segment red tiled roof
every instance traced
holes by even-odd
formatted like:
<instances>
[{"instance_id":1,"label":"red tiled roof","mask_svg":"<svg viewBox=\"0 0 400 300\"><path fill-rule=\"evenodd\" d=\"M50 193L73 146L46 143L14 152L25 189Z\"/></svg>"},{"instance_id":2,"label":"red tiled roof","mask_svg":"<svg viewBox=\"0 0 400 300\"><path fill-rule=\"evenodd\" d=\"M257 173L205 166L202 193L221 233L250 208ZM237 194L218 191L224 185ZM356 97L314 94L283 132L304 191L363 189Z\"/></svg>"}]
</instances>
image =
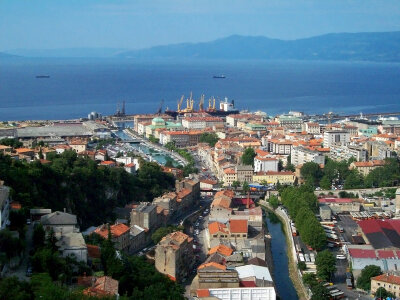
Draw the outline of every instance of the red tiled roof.
<instances>
[{"instance_id":1,"label":"red tiled roof","mask_svg":"<svg viewBox=\"0 0 400 300\"><path fill-rule=\"evenodd\" d=\"M225 256L230 256L234 250L229 247L225 245L221 244L217 246L210 249L208 253L208 255L210 255L217 252Z\"/></svg>"},{"instance_id":2,"label":"red tiled roof","mask_svg":"<svg viewBox=\"0 0 400 300\"><path fill-rule=\"evenodd\" d=\"M373 280L389 283L393 284L400 285L400 276L393 275L387 274L384 274L373 277L370 279Z\"/></svg>"},{"instance_id":3,"label":"red tiled roof","mask_svg":"<svg viewBox=\"0 0 400 300\"><path fill-rule=\"evenodd\" d=\"M318 203L351 203L355 201L357 199L347 198L321 198L317 200L320 202Z\"/></svg>"},{"instance_id":4,"label":"red tiled roof","mask_svg":"<svg viewBox=\"0 0 400 300\"><path fill-rule=\"evenodd\" d=\"M257 286L254 281L240 281L240 287L244 287L248 288L253 287L257 287Z\"/></svg>"},{"instance_id":5,"label":"red tiled roof","mask_svg":"<svg viewBox=\"0 0 400 300\"><path fill-rule=\"evenodd\" d=\"M350 248L349 251L350 256L356 258L376 258L376 255L374 250L364 249L354 249Z\"/></svg>"},{"instance_id":6,"label":"red tiled roof","mask_svg":"<svg viewBox=\"0 0 400 300\"><path fill-rule=\"evenodd\" d=\"M383 229L394 230L400 235L400 219L398 220L379 220L371 219L369 220L363 220L358 222L358 224L361 228L365 234L373 233L378 232L383 232Z\"/></svg>"},{"instance_id":7,"label":"red tiled roof","mask_svg":"<svg viewBox=\"0 0 400 300\"><path fill-rule=\"evenodd\" d=\"M220 232L225 233L223 234L228 233L226 225L223 224L219 222L214 222L210 224L209 223L208 227L210 234L214 234Z\"/></svg>"},{"instance_id":8,"label":"red tiled roof","mask_svg":"<svg viewBox=\"0 0 400 300\"><path fill-rule=\"evenodd\" d=\"M213 262L208 262L210 263L205 263L199 266L198 269L200 270L204 268L211 267L212 267L222 270L226 270L226 266L224 266L220 264Z\"/></svg>"},{"instance_id":9,"label":"red tiled roof","mask_svg":"<svg viewBox=\"0 0 400 300\"><path fill-rule=\"evenodd\" d=\"M198 289L197 292L197 297L201 298L204 297L209 297L210 295L210 293L208 289Z\"/></svg>"},{"instance_id":10,"label":"red tiled roof","mask_svg":"<svg viewBox=\"0 0 400 300\"><path fill-rule=\"evenodd\" d=\"M381 258L396 258L396 256L393 250L377 250L378 254L378 257Z\"/></svg>"},{"instance_id":11,"label":"red tiled roof","mask_svg":"<svg viewBox=\"0 0 400 300\"><path fill-rule=\"evenodd\" d=\"M231 220L233 219L229 220L229 224L230 232L233 233L247 233L248 231L248 225L247 220Z\"/></svg>"},{"instance_id":12,"label":"red tiled roof","mask_svg":"<svg viewBox=\"0 0 400 300\"><path fill-rule=\"evenodd\" d=\"M114 225L111 225L110 227L111 235L115 237L118 237L127 232L129 232L129 227L124 224L118 224ZM108 230L107 226L103 225L99 227L98 226L94 232L98 234L103 237L103 238L108 239Z\"/></svg>"}]
</instances>

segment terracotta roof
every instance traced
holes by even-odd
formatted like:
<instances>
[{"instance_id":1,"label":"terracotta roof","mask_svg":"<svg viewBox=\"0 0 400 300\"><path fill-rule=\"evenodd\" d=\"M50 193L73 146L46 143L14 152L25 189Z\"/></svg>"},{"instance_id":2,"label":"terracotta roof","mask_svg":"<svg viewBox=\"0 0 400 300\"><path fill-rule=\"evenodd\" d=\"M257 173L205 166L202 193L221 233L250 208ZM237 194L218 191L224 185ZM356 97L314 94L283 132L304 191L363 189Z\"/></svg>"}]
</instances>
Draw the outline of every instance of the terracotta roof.
<instances>
[{"instance_id":1,"label":"terracotta roof","mask_svg":"<svg viewBox=\"0 0 400 300\"><path fill-rule=\"evenodd\" d=\"M210 224L209 223L208 227L210 234L214 234L220 232L225 234L229 233L228 232L226 225L222 223L218 222L214 222Z\"/></svg>"},{"instance_id":2,"label":"terracotta roof","mask_svg":"<svg viewBox=\"0 0 400 300\"><path fill-rule=\"evenodd\" d=\"M385 162L382 160L372 160L374 161L362 162L353 162L353 164L357 167L371 167L384 166Z\"/></svg>"},{"instance_id":3,"label":"terracotta roof","mask_svg":"<svg viewBox=\"0 0 400 300\"><path fill-rule=\"evenodd\" d=\"M239 284L240 282L240 287L244 287L248 288L253 287L257 287L256 283L253 281L240 281Z\"/></svg>"},{"instance_id":4,"label":"terracotta roof","mask_svg":"<svg viewBox=\"0 0 400 300\"><path fill-rule=\"evenodd\" d=\"M97 296L102 295L116 295L118 292L118 281L108 276L102 276L104 277L97 278L93 286L84 290L84 294L89 295Z\"/></svg>"},{"instance_id":5,"label":"terracotta roof","mask_svg":"<svg viewBox=\"0 0 400 300\"><path fill-rule=\"evenodd\" d=\"M124 166L127 167L131 168L135 166L135 164L133 163L131 163Z\"/></svg>"},{"instance_id":6,"label":"terracotta roof","mask_svg":"<svg viewBox=\"0 0 400 300\"><path fill-rule=\"evenodd\" d=\"M25 148L19 148L15 149L15 150L18 154L27 152L31 152L35 151L33 149Z\"/></svg>"},{"instance_id":7,"label":"terracotta roof","mask_svg":"<svg viewBox=\"0 0 400 300\"><path fill-rule=\"evenodd\" d=\"M280 176L289 175L295 175L295 173L294 172L286 171L281 172L275 171L268 171L266 172L258 172L254 174L259 175L279 175L277 176L282 175Z\"/></svg>"},{"instance_id":8,"label":"terracotta roof","mask_svg":"<svg viewBox=\"0 0 400 300\"><path fill-rule=\"evenodd\" d=\"M204 268L211 267L212 267L222 270L226 270L226 266L224 266L220 264L213 262L208 262L210 263L205 263L199 266L198 269L200 270Z\"/></svg>"},{"instance_id":9,"label":"terracotta roof","mask_svg":"<svg viewBox=\"0 0 400 300\"><path fill-rule=\"evenodd\" d=\"M224 208L229 209L231 204L231 200L226 198L221 198L223 197L214 199L211 205L213 207L220 207Z\"/></svg>"},{"instance_id":10,"label":"terracotta roof","mask_svg":"<svg viewBox=\"0 0 400 300\"><path fill-rule=\"evenodd\" d=\"M277 161L277 159L275 158L267 157L263 157L257 156L253 159L256 159L262 161Z\"/></svg>"},{"instance_id":11,"label":"terracotta roof","mask_svg":"<svg viewBox=\"0 0 400 300\"><path fill-rule=\"evenodd\" d=\"M123 224L117 224L115 225L111 225L110 227L111 235L114 237L118 237L127 232L129 232L129 228L127 225ZM108 229L106 225L102 225L99 227L95 229L97 230L93 231L98 234L103 237L103 238L108 239Z\"/></svg>"},{"instance_id":12,"label":"terracotta roof","mask_svg":"<svg viewBox=\"0 0 400 300\"><path fill-rule=\"evenodd\" d=\"M236 171L230 168L228 168L224 170L224 173L227 174L236 174Z\"/></svg>"},{"instance_id":13,"label":"terracotta roof","mask_svg":"<svg viewBox=\"0 0 400 300\"><path fill-rule=\"evenodd\" d=\"M116 163L113 161L104 161L100 163L102 164L100 165L111 165Z\"/></svg>"},{"instance_id":14,"label":"terracotta roof","mask_svg":"<svg viewBox=\"0 0 400 300\"><path fill-rule=\"evenodd\" d=\"M225 256L230 256L234 250L229 247L222 244L220 245L219 245L210 249L208 253L208 255L210 255L217 252Z\"/></svg>"},{"instance_id":15,"label":"terracotta roof","mask_svg":"<svg viewBox=\"0 0 400 300\"><path fill-rule=\"evenodd\" d=\"M10 203L10 209L14 210L18 210L22 208L22 206L19 202L15 201L14 201Z\"/></svg>"},{"instance_id":16,"label":"terracotta roof","mask_svg":"<svg viewBox=\"0 0 400 300\"><path fill-rule=\"evenodd\" d=\"M204 297L209 297L210 295L210 293L208 289L198 289L197 292L197 297L201 298Z\"/></svg>"},{"instance_id":17,"label":"terracotta roof","mask_svg":"<svg viewBox=\"0 0 400 300\"><path fill-rule=\"evenodd\" d=\"M393 284L400 285L400 276L393 275L387 274L384 274L373 277L370 279L373 280L389 283Z\"/></svg>"},{"instance_id":18,"label":"terracotta roof","mask_svg":"<svg viewBox=\"0 0 400 300\"><path fill-rule=\"evenodd\" d=\"M230 232L233 233L247 233L248 231L248 224L247 220L237 220L231 219L230 221L229 219L229 224Z\"/></svg>"}]
</instances>

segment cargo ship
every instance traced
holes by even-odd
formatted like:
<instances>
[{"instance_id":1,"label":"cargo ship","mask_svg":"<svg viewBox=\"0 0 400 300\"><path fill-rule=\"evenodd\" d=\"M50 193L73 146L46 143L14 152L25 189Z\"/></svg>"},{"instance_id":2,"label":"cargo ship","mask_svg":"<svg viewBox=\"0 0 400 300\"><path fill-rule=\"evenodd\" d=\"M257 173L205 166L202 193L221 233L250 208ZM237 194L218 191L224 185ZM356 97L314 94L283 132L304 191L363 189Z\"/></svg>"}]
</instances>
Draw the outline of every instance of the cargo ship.
<instances>
[{"instance_id":1,"label":"cargo ship","mask_svg":"<svg viewBox=\"0 0 400 300\"><path fill-rule=\"evenodd\" d=\"M222 74L220 75L214 75L213 78L216 79L225 79L226 77L226 76Z\"/></svg>"},{"instance_id":2,"label":"cargo ship","mask_svg":"<svg viewBox=\"0 0 400 300\"><path fill-rule=\"evenodd\" d=\"M36 78L50 78L50 76L48 75L37 75Z\"/></svg>"},{"instance_id":3,"label":"cargo ship","mask_svg":"<svg viewBox=\"0 0 400 300\"><path fill-rule=\"evenodd\" d=\"M185 114L186 113L207 113L213 116L218 116L223 117L232 114L238 114L239 110L235 108L234 100L228 101L228 98L225 97L224 101L219 101L219 108L216 108L216 99L213 97L208 100L208 106L206 109L204 106L204 95L201 96L199 103L199 109L197 110L194 109L194 101L191 94L187 100L186 108L182 108L182 104L184 99L183 95L177 104L177 110L171 110L166 107L165 113L175 118L176 116Z\"/></svg>"}]
</instances>

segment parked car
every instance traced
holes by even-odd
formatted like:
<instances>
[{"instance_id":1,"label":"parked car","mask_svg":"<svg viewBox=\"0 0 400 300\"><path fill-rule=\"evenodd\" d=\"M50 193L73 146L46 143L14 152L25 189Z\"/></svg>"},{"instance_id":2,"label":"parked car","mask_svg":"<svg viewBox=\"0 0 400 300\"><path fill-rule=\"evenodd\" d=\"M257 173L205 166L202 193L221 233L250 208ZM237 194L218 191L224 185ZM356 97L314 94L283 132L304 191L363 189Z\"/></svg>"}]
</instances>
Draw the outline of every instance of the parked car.
<instances>
[{"instance_id":1,"label":"parked car","mask_svg":"<svg viewBox=\"0 0 400 300\"><path fill-rule=\"evenodd\" d=\"M345 260L346 259L345 255L339 254L337 256L336 254L336 259Z\"/></svg>"}]
</instances>

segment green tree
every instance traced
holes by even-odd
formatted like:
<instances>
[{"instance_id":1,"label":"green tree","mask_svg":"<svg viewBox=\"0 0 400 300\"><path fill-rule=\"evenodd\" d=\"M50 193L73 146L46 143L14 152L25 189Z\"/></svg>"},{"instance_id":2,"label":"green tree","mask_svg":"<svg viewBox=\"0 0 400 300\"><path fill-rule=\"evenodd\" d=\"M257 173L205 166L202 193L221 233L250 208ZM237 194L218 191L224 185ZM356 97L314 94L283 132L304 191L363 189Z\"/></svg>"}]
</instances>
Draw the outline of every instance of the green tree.
<instances>
[{"instance_id":1,"label":"green tree","mask_svg":"<svg viewBox=\"0 0 400 300\"><path fill-rule=\"evenodd\" d=\"M311 288L312 295L311 300L329 300L330 298L330 294L326 287L325 287L320 283L318 283Z\"/></svg>"},{"instance_id":2,"label":"green tree","mask_svg":"<svg viewBox=\"0 0 400 300\"><path fill-rule=\"evenodd\" d=\"M199 141L202 143L207 143L212 147L214 147L216 143L217 143L219 139L215 132L210 133L206 132L200 136Z\"/></svg>"},{"instance_id":3,"label":"green tree","mask_svg":"<svg viewBox=\"0 0 400 300\"><path fill-rule=\"evenodd\" d=\"M154 244L158 244L161 239L168 234L177 231L182 231L183 229L183 227L179 226L169 226L167 227L161 227L156 230L152 235L151 238L154 243Z\"/></svg>"},{"instance_id":4,"label":"green tree","mask_svg":"<svg viewBox=\"0 0 400 300\"><path fill-rule=\"evenodd\" d=\"M315 274L311 273L306 273L302 276L304 284L310 287L311 288L316 285L318 284L318 282Z\"/></svg>"},{"instance_id":5,"label":"green tree","mask_svg":"<svg viewBox=\"0 0 400 300\"><path fill-rule=\"evenodd\" d=\"M271 195L268 201L269 201L270 205L275 209L279 206L279 200L277 196L275 195Z\"/></svg>"},{"instance_id":6,"label":"green tree","mask_svg":"<svg viewBox=\"0 0 400 300\"><path fill-rule=\"evenodd\" d=\"M303 271L307 269L307 266L305 262L301 261L299 262L298 262L297 266L299 270Z\"/></svg>"},{"instance_id":7,"label":"green tree","mask_svg":"<svg viewBox=\"0 0 400 300\"><path fill-rule=\"evenodd\" d=\"M37 224L35 224L35 228L34 226L32 241L34 249L36 250L43 247L45 244L45 232L43 227L41 223Z\"/></svg>"},{"instance_id":8,"label":"green tree","mask_svg":"<svg viewBox=\"0 0 400 300\"><path fill-rule=\"evenodd\" d=\"M331 188L331 182L328 177L329 176L324 175L321 180L320 183L320 185L321 189L326 190L330 190Z\"/></svg>"},{"instance_id":9,"label":"green tree","mask_svg":"<svg viewBox=\"0 0 400 300\"><path fill-rule=\"evenodd\" d=\"M389 292L383 287L379 287L376 291L374 295L376 296L374 297L379 297L381 299L386 299L388 297L395 299L396 298L393 294Z\"/></svg>"},{"instance_id":10,"label":"green tree","mask_svg":"<svg viewBox=\"0 0 400 300\"><path fill-rule=\"evenodd\" d=\"M234 181L232 182L232 186L236 191L239 186L240 188L240 182L238 181Z\"/></svg>"},{"instance_id":11,"label":"green tree","mask_svg":"<svg viewBox=\"0 0 400 300\"><path fill-rule=\"evenodd\" d=\"M343 185L344 189L353 189L362 188L364 185L362 175L357 172L357 171L354 170L348 174L345 180L344 187Z\"/></svg>"},{"instance_id":12,"label":"green tree","mask_svg":"<svg viewBox=\"0 0 400 300\"><path fill-rule=\"evenodd\" d=\"M254 166L254 159L256 155L256 154L253 148L246 148L241 158L242 163L245 165L250 165Z\"/></svg>"},{"instance_id":13,"label":"green tree","mask_svg":"<svg viewBox=\"0 0 400 300\"><path fill-rule=\"evenodd\" d=\"M242 185L242 189L244 193L246 193L250 190L250 186L249 186L248 182L244 181Z\"/></svg>"},{"instance_id":14,"label":"green tree","mask_svg":"<svg viewBox=\"0 0 400 300\"><path fill-rule=\"evenodd\" d=\"M306 180L310 178L313 183L315 184L319 182L322 177L323 174L319 164L312 162L306 162L301 168L300 172L302 177L306 179Z\"/></svg>"},{"instance_id":15,"label":"green tree","mask_svg":"<svg viewBox=\"0 0 400 300\"><path fill-rule=\"evenodd\" d=\"M24 281L19 281L17 277L4 277L0 282L0 300L14 299L17 300L30 300L31 298L31 292L29 283Z\"/></svg>"},{"instance_id":16,"label":"green tree","mask_svg":"<svg viewBox=\"0 0 400 300\"><path fill-rule=\"evenodd\" d=\"M371 288L371 278L379 275L382 274L381 268L379 266L371 265L367 265L361 272L361 273L357 281L357 287L362 289L368 292Z\"/></svg>"},{"instance_id":17,"label":"green tree","mask_svg":"<svg viewBox=\"0 0 400 300\"><path fill-rule=\"evenodd\" d=\"M324 250L324 251L319 252L316 257L317 276L321 279L326 280L330 280L331 276L331 274L335 272L336 270L336 260L332 253L328 250Z\"/></svg>"}]
</instances>

